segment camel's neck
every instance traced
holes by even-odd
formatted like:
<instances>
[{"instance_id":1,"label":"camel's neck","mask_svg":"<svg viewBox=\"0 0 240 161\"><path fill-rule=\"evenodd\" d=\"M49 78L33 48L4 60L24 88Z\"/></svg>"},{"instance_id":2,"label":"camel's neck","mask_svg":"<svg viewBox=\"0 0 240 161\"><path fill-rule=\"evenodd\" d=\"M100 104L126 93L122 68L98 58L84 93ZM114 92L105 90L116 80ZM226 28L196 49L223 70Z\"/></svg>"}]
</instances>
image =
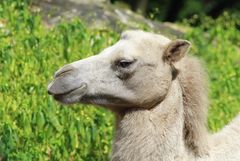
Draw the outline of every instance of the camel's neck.
<instances>
[{"instance_id":1,"label":"camel's neck","mask_svg":"<svg viewBox=\"0 0 240 161\"><path fill-rule=\"evenodd\" d=\"M122 118L118 120L117 125L115 140L113 144L113 148L112 161L173 161L182 160L183 155L184 151L183 131L183 105L182 98L181 89L177 81L173 81L168 94L164 100L158 105L154 108L150 110L137 110L129 112L122 117Z\"/></svg>"}]
</instances>

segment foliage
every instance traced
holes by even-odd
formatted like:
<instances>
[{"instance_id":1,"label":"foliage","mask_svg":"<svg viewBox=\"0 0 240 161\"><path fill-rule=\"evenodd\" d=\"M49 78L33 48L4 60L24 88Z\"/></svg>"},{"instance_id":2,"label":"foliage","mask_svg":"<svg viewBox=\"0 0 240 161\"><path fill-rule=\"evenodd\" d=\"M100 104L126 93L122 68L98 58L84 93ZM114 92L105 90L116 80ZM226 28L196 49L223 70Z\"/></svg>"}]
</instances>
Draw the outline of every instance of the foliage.
<instances>
[{"instance_id":1,"label":"foliage","mask_svg":"<svg viewBox=\"0 0 240 161\"><path fill-rule=\"evenodd\" d=\"M240 97L239 93L240 77L240 33L239 29L240 23L240 19L236 18L236 15L231 15L225 12L222 16L215 20L208 17L203 18L200 20L195 16L190 20L186 21L191 24L190 25L196 21L201 21L200 25L194 28L191 32L186 35L186 38L193 43L193 52L200 57L207 63L206 66L208 70L209 78L211 83L210 86L210 107L209 118L208 123L211 130L215 131L222 127L232 119L240 110Z\"/></svg>"},{"instance_id":2,"label":"foliage","mask_svg":"<svg viewBox=\"0 0 240 161\"><path fill-rule=\"evenodd\" d=\"M112 131L112 122L113 117L109 112L102 109L79 105L67 108L55 102L52 98L48 96L46 89L49 82L52 78L53 73L60 67L67 63L92 55L107 46L113 43L117 38L116 34L110 31L101 31L87 30L79 20L75 20L68 24L64 23L49 31L41 24L39 16L30 13L24 3L12 2L4 1L0 7L0 18L1 22L0 35L0 138L0 156L3 156L3 160L19 160L24 161L35 160L97 160L107 160L110 150Z\"/></svg>"},{"instance_id":3,"label":"foliage","mask_svg":"<svg viewBox=\"0 0 240 161\"><path fill-rule=\"evenodd\" d=\"M54 72L60 67L65 64L94 54L115 42L118 38L118 34L110 30L99 30L87 29L78 18L68 23L63 23L51 29L45 28L41 21L41 17L36 13L30 13L28 5L28 1L2 1L0 4L0 156L0 160L19 160L24 161L35 160L82 160L86 161L101 160L107 160L111 150L111 145L113 126L113 117L110 112L100 108L95 108L91 106L79 105L68 107L64 107L49 97L46 91L46 87ZM215 131L224 125L239 111L240 103L239 87L240 81L240 65L239 43L240 37L239 30L236 29L240 22L237 22L228 15L226 15L216 21L206 18L206 23L193 29L186 37L194 44L192 52L195 53L207 62L208 71L210 75L211 85L210 95L211 101L211 107L209 117L209 124L211 129Z\"/></svg>"},{"instance_id":4,"label":"foliage","mask_svg":"<svg viewBox=\"0 0 240 161\"><path fill-rule=\"evenodd\" d=\"M151 18L163 21L168 21L173 22L181 20L184 18L188 18L191 17L196 14L201 15L207 15L215 18L219 16L222 12L227 11L233 13L237 13L239 14L240 5L240 1L234 0L179 0L126 0L109 0L113 3L119 2L123 2L129 5L133 11L139 12L146 16L147 16Z\"/></svg>"}]
</instances>

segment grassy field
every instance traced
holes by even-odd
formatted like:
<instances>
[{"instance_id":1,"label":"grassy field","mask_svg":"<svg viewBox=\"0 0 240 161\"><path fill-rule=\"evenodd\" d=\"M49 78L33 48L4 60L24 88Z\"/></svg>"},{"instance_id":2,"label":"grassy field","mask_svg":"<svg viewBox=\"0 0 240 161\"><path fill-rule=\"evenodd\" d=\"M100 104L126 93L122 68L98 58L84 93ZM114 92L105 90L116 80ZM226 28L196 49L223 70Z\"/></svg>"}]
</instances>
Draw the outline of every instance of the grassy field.
<instances>
[{"instance_id":1,"label":"grassy field","mask_svg":"<svg viewBox=\"0 0 240 161\"><path fill-rule=\"evenodd\" d=\"M30 13L28 7L24 1L1 1L0 4L0 160L25 161L49 160L54 161L65 160L93 161L100 160L107 161L111 150L111 145L113 126L113 117L110 112L100 108L79 105L68 107L64 107L56 102L47 94L46 89L47 85L52 78L53 73L60 67L65 64L97 53L106 47L117 41L119 35L113 31L109 30L90 30L77 19L67 23L63 23L49 30L42 25L40 16L35 13ZM240 24L236 17L225 14L217 20L213 20L205 18L200 26L194 28L184 36L193 43L192 53L205 61L210 77L210 100L211 100L208 123L210 130L217 131L231 120L235 116L240 112L240 32L238 28Z\"/></svg>"}]
</instances>

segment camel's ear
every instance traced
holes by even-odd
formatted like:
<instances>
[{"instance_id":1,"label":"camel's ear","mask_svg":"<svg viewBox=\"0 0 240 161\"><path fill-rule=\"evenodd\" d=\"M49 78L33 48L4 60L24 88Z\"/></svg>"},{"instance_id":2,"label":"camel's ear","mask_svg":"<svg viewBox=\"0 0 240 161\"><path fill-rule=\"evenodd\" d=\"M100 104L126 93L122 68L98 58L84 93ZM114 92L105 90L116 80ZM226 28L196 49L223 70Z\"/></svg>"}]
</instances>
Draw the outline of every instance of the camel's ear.
<instances>
[{"instance_id":1,"label":"camel's ear","mask_svg":"<svg viewBox=\"0 0 240 161\"><path fill-rule=\"evenodd\" d=\"M188 51L191 45L191 43L189 41L180 39L176 39L178 40L175 40L171 42L170 42L165 51L163 57L164 55L164 60L171 62L176 62L180 60Z\"/></svg>"}]
</instances>

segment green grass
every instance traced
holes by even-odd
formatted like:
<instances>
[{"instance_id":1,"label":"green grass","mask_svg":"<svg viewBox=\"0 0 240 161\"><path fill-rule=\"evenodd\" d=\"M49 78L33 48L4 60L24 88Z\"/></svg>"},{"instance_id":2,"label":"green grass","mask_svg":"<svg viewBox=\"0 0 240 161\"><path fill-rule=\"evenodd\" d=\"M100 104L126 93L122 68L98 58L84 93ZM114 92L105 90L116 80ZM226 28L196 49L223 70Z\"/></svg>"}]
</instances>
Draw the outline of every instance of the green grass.
<instances>
[{"instance_id":1,"label":"green grass","mask_svg":"<svg viewBox=\"0 0 240 161\"><path fill-rule=\"evenodd\" d=\"M2 156L7 160L35 160L70 160L68 159L77 160L107 160L110 149L112 132L113 131L112 122L113 118L111 113L102 109L79 105L67 108L60 105L49 96L46 91L47 85L52 78L53 73L60 67L67 63L98 53L100 50L116 41L118 35L110 31L101 31L87 30L79 20L75 20L68 24L62 24L51 30L48 30L41 25L39 16L30 13L24 4L16 3L9 3L6 1L0 5L0 19L4 26L0 30L0 116L0 156Z\"/></svg>"},{"instance_id":2,"label":"green grass","mask_svg":"<svg viewBox=\"0 0 240 161\"><path fill-rule=\"evenodd\" d=\"M56 102L47 94L46 89L47 85L52 78L53 73L60 67L71 62L94 54L117 41L119 35L113 31L109 30L94 30L86 28L80 20L76 19L68 23L63 23L49 30L42 25L40 16L35 13L30 13L27 5L27 1L0 1L0 8L0 120L0 160L26 161L47 160L76 160L83 161L108 160L111 149L111 144L113 128L113 116L109 111L99 108L88 106L79 105L68 107L64 107ZM210 88L210 96L211 102L209 116L209 126L211 130L216 131L222 127L234 117L240 110L240 48L240 32L236 29L239 23L226 14L221 19L214 21L210 19L204 24L192 29L186 36L194 45L191 51L206 61L211 83Z\"/></svg>"},{"instance_id":3,"label":"green grass","mask_svg":"<svg viewBox=\"0 0 240 161\"><path fill-rule=\"evenodd\" d=\"M193 48L192 52L206 62L206 67L208 71L210 83L210 108L208 116L208 122L209 128L213 131L217 131L229 122L234 117L239 113L240 109L240 32L239 28L240 24L240 17L236 15L229 15L228 13L224 13L221 17L215 20L206 17L202 19L202 24L198 27L193 28L191 32L186 35L186 38L193 43Z\"/></svg>"}]
</instances>

